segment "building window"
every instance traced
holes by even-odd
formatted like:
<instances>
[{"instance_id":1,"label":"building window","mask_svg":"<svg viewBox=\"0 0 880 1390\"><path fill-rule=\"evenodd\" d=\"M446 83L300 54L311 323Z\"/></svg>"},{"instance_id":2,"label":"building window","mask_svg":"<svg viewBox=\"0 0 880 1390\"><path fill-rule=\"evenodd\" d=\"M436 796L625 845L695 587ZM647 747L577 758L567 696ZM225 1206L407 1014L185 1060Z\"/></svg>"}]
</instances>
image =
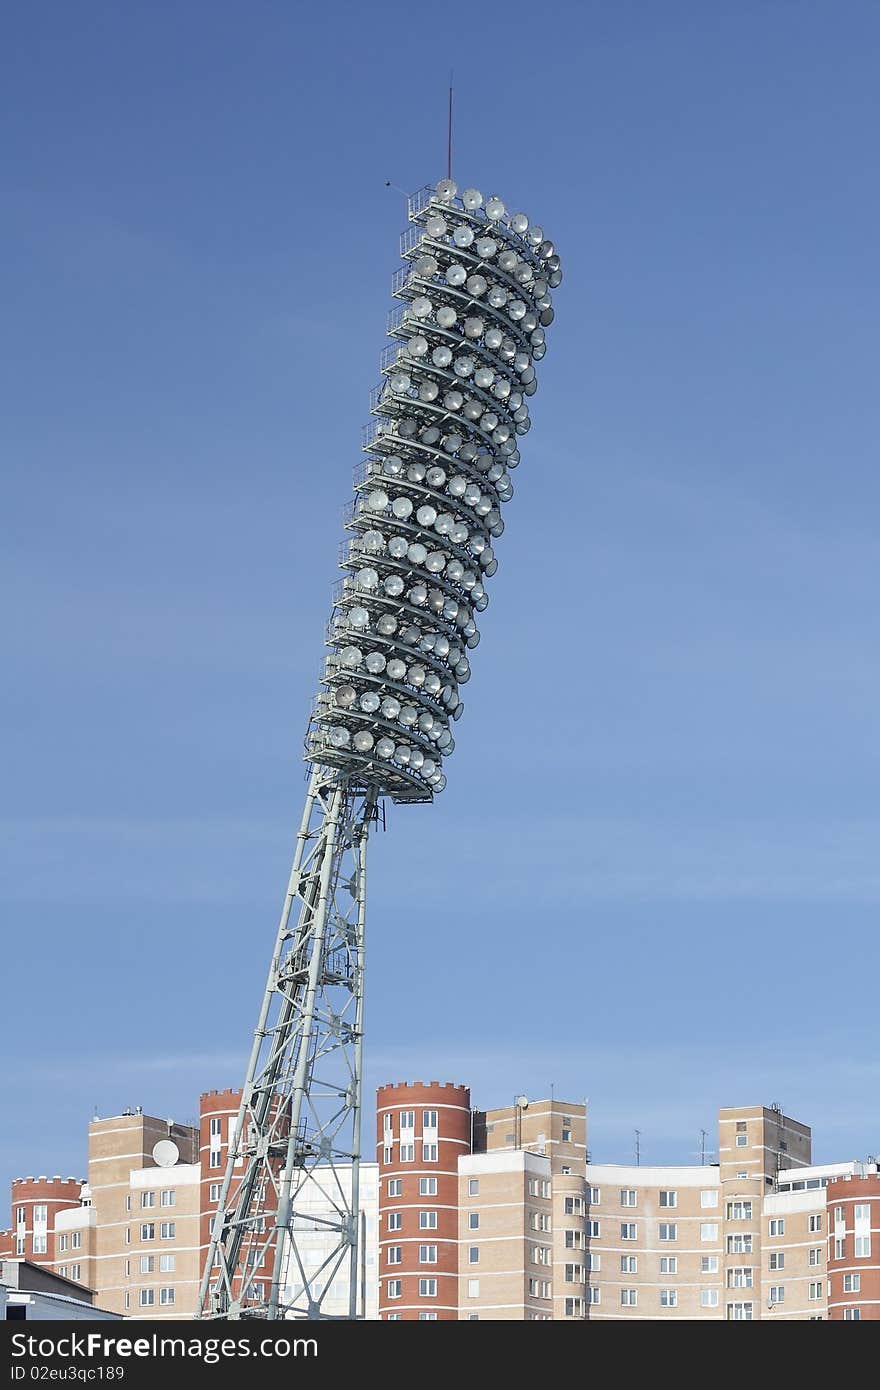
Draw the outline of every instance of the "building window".
<instances>
[{"instance_id":1,"label":"building window","mask_svg":"<svg viewBox=\"0 0 880 1390\"><path fill-rule=\"evenodd\" d=\"M142 1209L151 1208L155 1206L155 1191L143 1191L141 1194L141 1205Z\"/></svg>"},{"instance_id":2,"label":"building window","mask_svg":"<svg viewBox=\"0 0 880 1390\"><path fill-rule=\"evenodd\" d=\"M419 1320L438 1320L438 1315L436 1311L421 1311L418 1316Z\"/></svg>"},{"instance_id":3,"label":"building window","mask_svg":"<svg viewBox=\"0 0 880 1390\"><path fill-rule=\"evenodd\" d=\"M620 1238L623 1240L633 1240L637 1239L637 1223L620 1223Z\"/></svg>"},{"instance_id":4,"label":"building window","mask_svg":"<svg viewBox=\"0 0 880 1390\"><path fill-rule=\"evenodd\" d=\"M45 1233L40 1234L34 1233L33 1238L33 1250L34 1254L43 1254L47 1253L47 1237Z\"/></svg>"},{"instance_id":5,"label":"building window","mask_svg":"<svg viewBox=\"0 0 880 1390\"><path fill-rule=\"evenodd\" d=\"M421 1211L419 1214L419 1229L430 1230L437 1228L437 1211Z\"/></svg>"},{"instance_id":6,"label":"building window","mask_svg":"<svg viewBox=\"0 0 880 1390\"><path fill-rule=\"evenodd\" d=\"M59 1251L62 1253L68 1250L68 1237L66 1234L62 1234L59 1239Z\"/></svg>"},{"instance_id":7,"label":"building window","mask_svg":"<svg viewBox=\"0 0 880 1390\"><path fill-rule=\"evenodd\" d=\"M808 1222L808 1230L811 1232L820 1232L822 1228L822 1215L817 1213L818 1214L810 1214Z\"/></svg>"},{"instance_id":8,"label":"building window","mask_svg":"<svg viewBox=\"0 0 880 1390\"><path fill-rule=\"evenodd\" d=\"M163 1221L160 1225L160 1238L165 1239L173 1239L176 1235L176 1223L173 1221Z\"/></svg>"},{"instance_id":9,"label":"building window","mask_svg":"<svg viewBox=\"0 0 880 1390\"><path fill-rule=\"evenodd\" d=\"M660 1259L660 1274L673 1275L678 1274L678 1261L676 1256L662 1256Z\"/></svg>"},{"instance_id":10,"label":"building window","mask_svg":"<svg viewBox=\"0 0 880 1390\"><path fill-rule=\"evenodd\" d=\"M784 1218L774 1218L769 1221L769 1236L783 1236L785 1232L785 1223Z\"/></svg>"},{"instance_id":11,"label":"building window","mask_svg":"<svg viewBox=\"0 0 880 1390\"><path fill-rule=\"evenodd\" d=\"M160 1254L160 1272L166 1273L171 1272L175 1272L176 1258L175 1254L172 1253Z\"/></svg>"},{"instance_id":12,"label":"building window","mask_svg":"<svg viewBox=\"0 0 880 1390\"><path fill-rule=\"evenodd\" d=\"M843 1310L843 1320L861 1320L861 1311L857 1308L852 1308Z\"/></svg>"},{"instance_id":13,"label":"building window","mask_svg":"<svg viewBox=\"0 0 880 1390\"><path fill-rule=\"evenodd\" d=\"M82 1248L82 1237L80 1232L73 1232L71 1238L71 1249L75 1250Z\"/></svg>"},{"instance_id":14,"label":"building window","mask_svg":"<svg viewBox=\"0 0 880 1390\"><path fill-rule=\"evenodd\" d=\"M822 1258L822 1247L814 1247L809 1249L808 1262L810 1266L817 1266L821 1264Z\"/></svg>"},{"instance_id":15,"label":"building window","mask_svg":"<svg viewBox=\"0 0 880 1390\"><path fill-rule=\"evenodd\" d=\"M479 1183L479 1179L473 1178L468 1179L468 1196L474 1196L479 1195L480 1186Z\"/></svg>"},{"instance_id":16,"label":"building window","mask_svg":"<svg viewBox=\"0 0 880 1390\"><path fill-rule=\"evenodd\" d=\"M387 1295L390 1299L402 1297L402 1280L387 1280Z\"/></svg>"},{"instance_id":17,"label":"building window","mask_svg":"<svg viewBox=\"0 0 880 1390\"><path fill-rule=\"evenodd\" d=\"M660 1290L660 1303L661 1307L677 1307L678 1295L677 1290L665 1288Z\"/></svg>"},{"instance_id":18,"label":"building window","mask_svg":"<svg viewBox=\"0 0 880 1390\"><path fill-rule=\"evenodd\" d=\"M419 1280L419 1297L436 1297L437 1291L437 1282L436 1278L423 1278Z\"/></svg>"},{"instance_id":19,"label":"building window","mask_svg":"<svg viewBox=\"0 0 880 1390\"><path fill-rule=\"evenodd\" d=\"M209 1200L211 1203L215 1203L219 1202L221 1191L221 1183L218 1182L209 1184Z\"/></svg>"},{"instance_id":20,"label":"building window","mask_svg":"<svg viewBox=\"0 0 880 1390\"><path fill-rule=\"evenodd\" d=\"M20 1256L25 1254L25 1248L26 1240L25 1236L16 1236L16 1254Z\"/></svg>"},{"instance_id":21,"label":"building window","mask_svg":"<svg viewBox=\"0 0 880 1390\"><path fill-rule=\"evenodd\" d=\"M142 1241L151 1240L155 1239L155 1224L151 1222L149 1223L142 1223L140 1230L141 1234L140 1237Z\"/></svg>"},{"instance_id":22,"label":"building window","mask_svg":"<svg viewBox=\"0 0 880 1390\"><path fill-rule=\"evenodd\" d=\"M480 1223L480 1214L476 1212L468 1213L468 1228L472 1230L479 1229Z\"/></svg>"},{"instance_id":23,"label":"building window","mask_svg":"<svg viewBox=\"0 0 880 1390\"><path fill-rule=\"evenodd\" d=\"M753 1271L752 1267L739 1266L728 1269L727 1274L727 1287L740 1288L745 1287L749 1288L753 1287Z\"/></svg>"},{"instance_id":24,"label":"building window","mask_svg":"<svg viewBox=\"0 0 880 1390\"><path fill-rule=\"evenodd\" d=\"M479 1247L472 1247L474 1246L468 1248L468 1260L469 1264L475 1264L479 1262L480 1256L480 1252Z\"/></svg>"},{"instance_id":25,"label":"building window","mask_svg":"<svg viewBox=\"0 0 880 1390\"><path fill-rule=\"evenodd\" d=\"M162 1207L172 1207L176 1205L176 1189L167 1189L160 1192L160 1203Z\"/></svg>"},{"instance_id":26,"label":"building window","mask_svg":"<svg viewBox=\"0 0 880 1390\"><path fill-rule=\"evenodd\" d=\"M564 1268L564 1279L566 1283L584 1283L583 1266L579 1264L566 1264Z\"/></svg>"},{"instance_id":27,"label":"building window","mask_svg":"<svg viewBox=\"0 0 880 1390\"><path fill-rule=\"evenodd\" d=\"M836 1206L834 1209L834 1219L835 1225L845 1225L845 1211L843 1206Z\"/></svg>"},{"instance_id":28,"label":"building window","mask_svg":"<svg viewBox=\"0 0 880 1390\"><path fill-rule=\"evenodd\" d=\"M677 1205L677 1191L673 1190L660 1190L659 1195L659 1204L660 1208L675 1208Z\"/></svg>"},{"instance_id":29,"label":"building window","mask_svg":"<svg viewBox=\"0 0 880 1390\"><path fill-rule=\"evenodd\" d=\"M785 1264L785 1256L784 1252L771 1252L769 1256L769 1270L780 1270L784 1268Z\"/></svg>"},{"instance_id":30,"label":"building window","mask_svg":"<svg viewBox=\"0 0 880 1390\"><path fill-rule=\"evenodd\" d=\"M124 1294L124 1307L127 1312L130 1308L130 1292L126 1290Z\"/></svg>"},{"instance_id":31,"label":"building window","mask_svg":"<svg viewBox=\"0 0 880 1390\"><path fill-rule=\"evenodd\" d=\"M823 1281L813 1281L809 1283L808 1294L809 1299L813 1301L823 1299Z\"/></svg>"},{"instance_id":32,"label":"building window","mask_svg":"<svg viewBox=\"0 0 880 1390\"><path fill-rule=\"evenodd\" d=\"M390 1231L396 1231L402 1229L402 1213L396 1211L387 1213L387 1229Z\"/></svg>"},{"instance_id":33,"label":"building window","mask_svg":"<svg viewBox=\"0 0 880 1390\"><path fill-rule=\"evenodd\" d=\"M421 1196L433 1196L437 1195L437 1177L423 1177L419 1179L419 1192Z\"/></svg>"},{"instance_id":34,"label":"building window","mask_svg":"<svg viewBox=\"0 0 880 1390\"><path fill-rule=\"evenodd\" d=\"M387 1320L402 1320L402 1315L399 1313L388 1313L387 1316Z\"/></svg>"},{"instance_id":35,"label":"building window","mask_svg":"<svg viewBox=\"0 0 880 1390\"><path fill-rule=\"evenodd\" d=\"M735 1302L727 1304L727 1318L730 1320L753 1320L753 1302Z\"/></svg>"},{"instance_id":36,"label":"building window","mask_svg":"<svg viewBox=\"0 0 880 1390\"><path fill-rule=\"evenodd\" d=\"M402 1247L391 1246L387 1248L387 1262L390 1266L402 1263Z\"/></svg>"},{"instance_id":37,"label":"building window","mask_svg":"<svg viewBox=\"0 0 880 1390\"><path fill-rule=\"evenodd\" d=\"M587 1253L584 1257L584 1266L587 1271L595 1273L601 1271L601 1254Z\"/></svg>"},{"instance_id":38,"label":"building window","mask_svg":"<svg viewBox=\"0 0 880 1390\"><path fill-rule=\"evenodd\" d=\"M541 1181L541 1194L543 1198L551 1198L551 1182L548 1178Z\"/></svg>"},{"instance_id":39,"label":"building window","mask_svg":"<svg viewBox=\"0 0 880 1390\"><path fill-rule=\"evenodd\" d=\"M861 1277L859 1273L844 1274L843 1281L843 1289L844 1293L856 1293L861 1291Z\"/></svg>"},{"instance_id":40,"label":"building window","mask_svg":"<svg viewBox=\"0 0 880 1390\"><path fill-rule=\"evenodd\" d=\"M576 1214L580 1215L583 1211L584 1204L582 1198L569 1196L564 1198L563 1207L564 1213L568 1215Z\"/></svg>"},{"instance_id":41,"label":"building window","mask_svg":"<svg viewBox=\"0 0 880 1390\"><path fill-rule=\"evenodd\" d=\"M551 1229L550 1215L546 1212L532 1212L530 1215L530 1225L531 1229L549 1232Z\"/></svg>"},{"instance_id":42,"label":"building window","mask_svg":"<svg viewBox=\"0 0 880 1390\"><path fill-rule=\"evenodd\" d=\"M144 1288L139 1291L139 1303L141 1307L153 1306L155 1300L154 1296L155 1292L153 1288Z\"/></svg>"},{"instance_id":43,"label":"building window","mask_svg":"<svg viewBox=\"0 0 880 1390\"><path fill-rule=\"evenodd\" d=\"M727 1237L727 1252L735 1254L752 1253L753 1244L753 1237L751 1233L738 1233Z\"/></svg>"},{"instance_id":44,"label":"building window","mask_svg":"<svg viewBox=\"0 0 880 1390\"><path fill-rule=\"evenodd\" d=\"M566 1297L564 1304L564 1317L581 1317L583 1314L583 1306L582 1299L578 1297Z\"/></svg>"},{"instance_id":45,"label":"building window","mask_svg":"<svg viewBox=\"0 0 880 1390\"><path fill-rule=\"evenodd\" d=\"M153 1273L155 1268L155 1257L151 1255L141 1255L139 1264L140 1268L140 1274Z\"/></svg>"},{"instance_id":46,"label":"building window","mask_svg":"<svg viewBox=\"0 0 880 1390\"><path fill-rule=\"evenodd\" d=\"M125 1197L125 1208L126 1212L131 1212L131 1195L129 1192Z\"/></svg>"},{"instance_id":47,"label":"building window","mask_svg":"<svg viewBox=\"0 0 880 1390\"><path fill-rule=\"evenodd\" d=\"M700 1294L700 1306L706 1308L714 1308L719 1306L719 1291L716 1289L701 1289Z\"/></svg>"},{"instance_id":48,"label":"building window","mask_svg":"<svg viewBox=\"0 0 880 1390\"><path fill-rule=\"evenodd\" d=\"M622 1306L631 1307L637 1306L638 1300L638 1291L634 1288L622 1288L620 1292L620 1302Z\"/></svg>"},{"instance_id":49,"label":"building window","mask_svg":"<svg viewBox=\"0 0 880 1390\"><path fill-rule=\"evenodd\" d=\"M406 1111L402 1111L400 1115L400 1126L401 1130L414 1130L415 1126L415 1112Z\"/></svg>"},{"instance_id":50,"label":"building window","mask_svg":"<svg viewBox=\"0 0 880 1390\"><path fill-rule=\"evenodd\" d=\"M633 1189L622 1189L620 1192L620 1207L635 1207L637 1204L637 1191Z\"/></svg>"},{"instance_id":51,"label":"building window","mask_svg":"<svg viewBox=\"0 0 880 1390\"><path fill-rule=\"evenodd\" d=\"M419 1250L419 1263L437 1263L437 1245L429 1244L431 1245L420 1245Z\"/></svg>"},{"instance_id":52,"label":"building window","mask_svg":"<svg viewBox=\"0 0 880 1390\"><path fill-rule=\"evenodd\" d=\"M770 1286L769 1293L769 1304L780 1304L784 1302L785 1294L784 1286Z\"/></svg>"},{"instance_id":53,"label":"building window","mask_svg":"<svg viewBox=\"0 0 880 1390\"><path fill-rule=\"evenodd\" d=\"M593 1305L598 1305L601 1301L601 1289L596 1286L590 1286L585 1291L586 1303Z\"/></svg>"},{"instance_id":54,"label":"building window","mask_svg":"<svg viewBox=\"0 0 880 1390\"><path fill-rule=\"evenodd\" d=\"M131 1243L131 1232L130 1227L126 1227L125 1232L124 1240L126 1245Z\"/></svg>"},{"instance_id":55,"label":"building window","mask_svg":"<svg viewBox=\"0 0 880 1390\"><path fill-rule=\"evenodd\" d=\"M422 1117L423 1125L423 1129L437 1129L438 1125L438 1112L435 1110L425 1110Z\"/></svg>"},{"instance_id":56,"label":"building window","mask_svg":"<svg viewBox=\"0 0 880 1390\"><path fill-rule=\"evenodd\" d=\"M660 1241L673 1241L677 1240L677 1223L660 1223L659 1228L659 1237Z\"/></svg>"},{"instance_id":57,"label":"building window","mask_svg":"<svg viewBox=\"0 0 880 1390\"><path fill-rule=\"evenodd\" d=\"M402 1195L402 1179L397 1178L388 1180L387 1192L389 1197L398 1197Z\"/></svg>"},{"instance_id":58,"label":"building window","mask_svg":"<svg viewBox=\"0 0 880 1390\"><path fill-rule=\"evenodd\" d=\"M845 1258L845 1237L836 1237L834 1240L834 1258L838 1260Z\"/></svg>"},{"instance_id":59,"label":"building window","mask_svg":"<svg viewBox=\"0 0 880 1390\"><path fill-rule=\"evenodd\" d=\"M469 1279L467 1282L467 1296L470 1298L478 1298L480 1294L480 1283L479 1279Z\"/></svg>"},{"instance_id":60,"label":"building window","mask_svg":"<svg viewBox=\"0 0 880 1390\"><path fill-rule=\"evenodd\" d=\"M383 1161L386 1165L393 1161L393 1146L390 1144L386 1144L383 1148Z\"/></svg>"},{"instance_id":61,"label":"building window","mask_svg":"<svg viewBox=\"0 0 880 1390\"><path fill-rule=\"evenodd\" d=\"M752 1220L752 1201L735 1200L727 1203L727 1220Z\"/></svg>"},{"instance_id":62,"label":"building window","mask_svg":"<svg viewBox=\"0 0 880 1390\"><path fill-rule=\"evenodd\" d=\"M735 1142L736 1142L736 1147L746 1147L748 1142L746 1134L737 1134Z\"/></svg>"},{"instance_id":63,"label":"building window","mask_svg":"<svg viewBox=\"0 0 880 1390\"><path fill-rule=\"evenodd\" d=\"M717 1273L719 1269L719 1260L717 1256L701 1256L700 1267L702 1273Z\"/></svg>"},{"instance_id":64,"label":"building window","mask_svg":"<svg viewBox=\"0 0 880 1390\"><path fill-rule=\"evenodd\" d=\"M423 1143L422 1148L422 1160L425 1162L436 1162L438 1159L438 1145L434 1142L429 1143Z\"/></svg>"},{"instance_id":65,"label":"building window","mask_svg":"<svg viewBox=\"0 0 880 1390\"><path fill-rule=\"evenodd\" d=\"M174 1305L175 1301L175 1289L172 1287L164 1287L160 1289L160 1305Z\"/></svg>"},{"instance_id":66,"label":"building window","mask_svg":"<svg viewBox=\"0 0 880 1390\"><path fill-rule=\"evenodd\" d=\"M633 1255L622 1255L620 1258L620 1272L627 1274L637 1272L637 1256Z\"/></svg>"},{"instance_id":67,"label":"building window","mask_svg":"<svg viewBox=\"0 0 880 1390\"><path fill-rule=\"evenodd\" d=\"M601 1204L601 1189L598 1187L586 1186L585 1199L588 1205L597 1205Z\"/></svg>"},{"instance_id":68,"label":"building window","mask_svg":"<svg viewBox=\"0 0 880 1390\"><path fill-rule=\"evenodd\" d=\"M700 1197L700 1204L702 1208L714 1208L718 1206L718 1190L701 1190Z\"/></svg>"},{"instance_id":69,"label":"building window","mask_svg":"<svg viewBox=\"0 0 880 1390\"><path fill-rule=\"evenodd\" d=\"M81 1265L77 1263L70 1266L70 1271L69 1275L70 1279L77 1283L81 1278Z\"/></svg>"},{"instance_id":70,"label":"building window","mask_svg":"<svg viewBox=\"0 0 880 1390\"><path fill-rule=\"evenodd\" d=\"M718 1240L718 1232L719 1230L718 1223L704 1222L700 1224L700 1240L703 1242L713 1242Z\"/></svg>"},{"instance_id":71,"label":"building window","mask_svg":"<svg viewBox=\"0 0 880 1390\"><path fill-rule=\"evenodd\" d=\"M400 1162L410 1162L414 1161L414 1144L410 1142L405 1143L401 1141L400 1146Z\"/></svg>"},{"instance_id":72,"label":"building window","mask_svg":"<svg viewBox=\"0 0 880 1390\"><path fill-rule=\"evenodd\" d=\"M567 1229L564 1233L564 1242L565 1248L572 1249L585 1249L585 1236L583 1231L574 1229Z\"/></svg>"},{"instance_id":73,"label":"building window","mask_svg":"<svg viewBox=\"0 0 880 1390\"><path fill-rule=\"evenodd\" d=\"M34 1225L46 1225L48 1217L46 1204L35 1204L33 1208L33 1215Z\"/></svg>"},{"instance_id":74,"label":"building window","mask_svg":"<svg viewBox=\"0 0 880 1390\"><path fill-rule=\"evenodd\" d=\"M870 1256L871 1252L871 1245L870 1236L862 1235L856 1235L854 1239L854 1258L865 1258Z\"/></svg>"},{"instance_id":75,"label":"building window","mask_svg":"<svg viewBox=\"0 0 880 1390\"><path fill-rule=\"evenodd\" d=\"M385 1135L389 1135L393 1133L393 1116L390 1112L383 1115L383 1130Z\"/></svg>"},{"instance_id":76,"label":"building window","mask_svg":"<svg viewBox=\"0 0 880 1390\"><path fill-rule=\"evenodd\" d=\"M58 1274L62 1277L67 1277L67 1265L61 1265L58 1270Z\"/></svg>"},{"instance_id":77,"label":"building window","mask_svg":"<svg viewBox=\"0 0 880 1390\"><path fill-rule=\"evenodd\" d=\"M600 1228L600 1222L596 1220L587 1220L585 1224L585 1235L587 1238L596 1239L600 1238L601 1233Z\"/></svg>"}]
</instances>

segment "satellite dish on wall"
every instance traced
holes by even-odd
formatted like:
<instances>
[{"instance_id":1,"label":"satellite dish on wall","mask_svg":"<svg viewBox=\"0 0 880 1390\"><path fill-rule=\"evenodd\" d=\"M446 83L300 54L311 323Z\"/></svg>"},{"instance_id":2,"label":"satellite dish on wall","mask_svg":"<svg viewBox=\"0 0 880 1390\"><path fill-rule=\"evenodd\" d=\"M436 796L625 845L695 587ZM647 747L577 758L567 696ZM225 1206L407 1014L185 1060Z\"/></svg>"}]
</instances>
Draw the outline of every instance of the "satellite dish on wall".
<instances>
[{"instance_id":1,"label":"satellite dish on wall","mask_svg":"<svg viewBox=\"0 0 880 1390\"><path fill-rule=\"evenodd\" d=\"M526 1109L529 1104L528 1098L524 1095L521 1095L517 1097L516 1105L522 1110Z\"/></svg>"},{"instance_id":2,"label":"satellite dish on wall","mask_svg":"<svg viewBox=\"0 0 880 1390\"><path fill-rule=\"evenodd\" d=\"M168 1139L158 1140L152 1150L152 1156L157 1166L164 1168L174 1166L179 1160L179 1150L177 1144Z\"/></svg>"}]
</instances>

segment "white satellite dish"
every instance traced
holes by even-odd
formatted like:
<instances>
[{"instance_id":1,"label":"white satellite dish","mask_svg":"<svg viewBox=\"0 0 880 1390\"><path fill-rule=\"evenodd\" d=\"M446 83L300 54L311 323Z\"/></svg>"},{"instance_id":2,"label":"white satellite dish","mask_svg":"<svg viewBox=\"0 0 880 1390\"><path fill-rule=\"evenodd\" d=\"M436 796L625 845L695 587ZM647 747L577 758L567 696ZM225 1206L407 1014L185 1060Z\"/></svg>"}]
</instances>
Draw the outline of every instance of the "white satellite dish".
<instances>
[{"instance_id":1,"label":"white satellite dish","mask_svg":"<svg viewBox=\"0 0 880 1390\"><path fill-rule=\"evenodd\" d=\"M152 1150L152 1156L157 1166L164 1168L173 1166L179 1161L179 1149L176 1143L169 1139L158 1140Z\"/></svg>"},{"instance_id":2,"label":"white satellite dish","mask_svg":"<svg viewBox=\"0 0 880 1390\"><path fill-rule=\"evenodd\" d=\"M517 1096L516 1105L522 1110L528 1108L529 1103L528 1098L524 1095Z\"/></svg>"}]
</instances>

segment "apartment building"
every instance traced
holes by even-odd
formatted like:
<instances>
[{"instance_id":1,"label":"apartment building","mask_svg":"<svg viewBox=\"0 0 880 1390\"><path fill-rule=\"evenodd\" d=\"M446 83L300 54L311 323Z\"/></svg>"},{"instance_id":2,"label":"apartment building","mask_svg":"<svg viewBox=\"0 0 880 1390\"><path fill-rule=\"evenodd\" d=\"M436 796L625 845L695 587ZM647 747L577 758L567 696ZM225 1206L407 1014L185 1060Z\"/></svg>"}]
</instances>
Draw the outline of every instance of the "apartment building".
<instances>
[{"instance_id":1,"label":"apartment building","mask_svg":"<svg viewBox=\"0 0 880 1390\"><path fill-rule=\"evenodd\" d=\"M880 1320L880 1178L875 1160L813 1165L810 1129L775 1107L724 1108L719 1112L717 1161L697 1165L651 1166L589 1163L584 1103L521 1097L495 1110L473 1110L468 1087L434 1081L382 1085L377 1094L377 1162L362 1164L358 1316L388 1320ZM194 1312L240 1096L237 1091L211 1091L201 1097L198 1127L130 1112L90 1124L88 1181L58 1177L20 1178L12 1184L12 1226L0 1235L0 1259L25 1259L95 1294L98 1305L125 1317L189 1318ZM344 1318L348 1313L349 1262L325 1266L330 1249L321 1219L334 1205L318 1170L297 1213L297 1243L307 1274L327 1286L326 1312ZM291 1296L303 1279L291 1266L282 1275ZM344 1190L351 1177L345 1168L335 1170Z\"/></svg>"},{"instance_id":2,"label":"apartment building","mask_svg":"<svg viewBox=\"0 0 880 1390\"><path fill-rule=\"evenodd\" d=\"M471 1114L467 1151L467 1088L441 1087L436 1083L380 1087L380 1145L391 1166L380 1192L380 1317L527 1320L809 1320L880 1317L880 1249L877 1163L811 1165L811 1130L776 1107L723 1108L718 1115L718 1161L701 1165L653 1167L587 1163L585 1106L568 1101L518 1099L512 1106ZM445 1140L454 1141L442 1166L447 1177L457 1149L458 1309L455 1313L423 1266L440 1254L420 1243L416 1226L434 1219L422 1193L431 1153L443 1154ZM431 1144L422 1146L418 1105L431 1103ZM447 1241L442 1255L444 1271L450 1271L454 1252ZM453 1107L439 1110L442 1095L454 1095Z\"/></svg>"}]
</instances>

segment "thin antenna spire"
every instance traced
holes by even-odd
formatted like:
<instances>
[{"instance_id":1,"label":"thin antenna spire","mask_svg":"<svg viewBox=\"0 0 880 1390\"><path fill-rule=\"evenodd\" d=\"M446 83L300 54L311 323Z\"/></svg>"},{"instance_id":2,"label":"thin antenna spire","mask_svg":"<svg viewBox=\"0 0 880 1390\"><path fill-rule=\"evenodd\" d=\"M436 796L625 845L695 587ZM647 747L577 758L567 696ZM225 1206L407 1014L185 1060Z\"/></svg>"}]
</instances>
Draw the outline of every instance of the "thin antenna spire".
<instances>
[{"instance_id":1,"label":"thin antenna spire","mask_svg":"<svg viewBox=\"0 0 880 1390\"><path fill-rule=\"evenodd\" d=\"M450 74L448 97L448 130L447 153L447 176L450 180L452 176L452 142L453 120L453 77L454 75L451 69Z\"/></svg>"}]
</instances>

